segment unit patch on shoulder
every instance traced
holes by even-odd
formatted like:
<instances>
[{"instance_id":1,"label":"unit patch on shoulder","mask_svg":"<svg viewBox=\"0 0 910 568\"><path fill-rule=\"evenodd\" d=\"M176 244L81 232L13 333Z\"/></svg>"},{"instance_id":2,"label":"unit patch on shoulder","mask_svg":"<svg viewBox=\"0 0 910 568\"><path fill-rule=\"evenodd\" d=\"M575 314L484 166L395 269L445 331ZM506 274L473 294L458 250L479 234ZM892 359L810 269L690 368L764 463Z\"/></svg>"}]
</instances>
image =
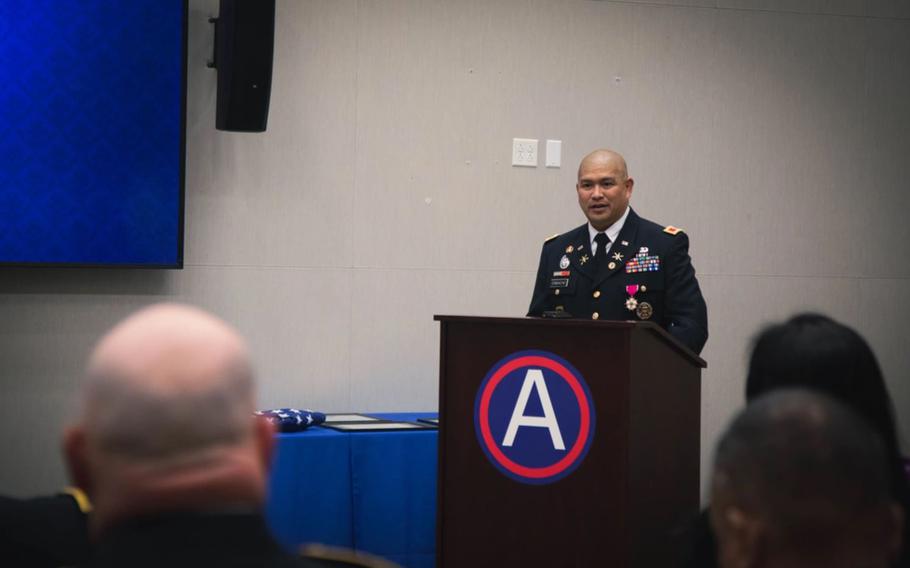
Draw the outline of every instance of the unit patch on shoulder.
<instances>
[{"instance_id":1,"label":"unit patch on shoulder","mask_svg":"<svg viewBox=\"0 0 910 568\"><path fill-rule=\"evenodd\" d=\"M675 235L682 231L682 229L675 227L671 225L672 226L666 226L662 231L671 235Z\"/></svg>"},{"instance_id":2,"label":"unit patch on shoulder","mask_svg":"<svg viewBox=\"0 0 910 568\"><path fill-rule=\"evenodd\" d=\"M550 242L551 241L556 238L561 234L559 233L557 233L545 239L544 243Z\"/></svg>"}]
</instances>

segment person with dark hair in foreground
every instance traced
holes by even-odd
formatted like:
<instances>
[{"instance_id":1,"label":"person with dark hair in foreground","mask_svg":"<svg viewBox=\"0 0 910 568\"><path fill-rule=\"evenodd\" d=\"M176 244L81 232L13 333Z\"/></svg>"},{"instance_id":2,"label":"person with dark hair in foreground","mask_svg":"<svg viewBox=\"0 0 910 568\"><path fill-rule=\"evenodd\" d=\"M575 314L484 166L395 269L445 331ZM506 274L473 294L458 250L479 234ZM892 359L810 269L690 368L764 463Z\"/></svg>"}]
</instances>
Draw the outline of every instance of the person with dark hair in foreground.
<instances>
[{"instance_id":1,"label":"person with dark hair in foreground","mask_svg":"<svg viewBox=\"0 0 910 568\"><path fill-rule=\"evenodd\" d=\"M764 330L756 340L750 360L746 386L746 402L776 388L791 386L799 386L822 391L848 405L875 428L882 438L893 470L891 474L893 487L899 495L906 494L907 483L899 448L894 412L884 379L873 351L862 337L854 330L820 314L805 313L793 317L785 323L771 326Z\"/></svg>"},{"instance_id":2,"label":"person with dark hair in foreground","mask_svg":"<svg viewBox=\"0 0 910 568\"><path fill-rule=\"evenodd\" d=\"M805 313L794 316L787 321L764 328L756 338L750 359L746 387L747 403L764 394L783 387L801 387L828 394L853 410L877 432L884 445L892 494L903 509L905 516L910 516L910 488L898 441L895 416L890 397L875 355L867 343L856 331L824 315ZM690 528L689 547L681 563L684 568L711 568L717 565L715 540L706 516L703 512ZM896 565L910 567L910 523L904 523L904 548Z\"/></svg>"},{"instance_id":3,"label":"person with dark hair in foreground","mask_svg":"<svg viewBox=\"0 0 910 568\"><path fill-rule=\"evenodd\" d=\"M750 405L733 421L716 448L712 480L710 518L717 537L719 563L722 568L887 568L901 547L902 508L893 500L884 447L873 428L843 405L826 396L806 390L785 389L763 396Z\"/></svg>"},{"instance_id":4,"label":"person with dark hair in foreground","mask_svg":"<svg viewBox=\"0 0 910 568\"><path fill-rule=\"evenodd\" d=\"M910 489L905 467L906 461L901 455L894 409L878 362L868 343L854 330L823 315L803 312L784 323L768 327L757 339L751 356L746 384L746 397L747 403L768 392L781 387L803 387L823 392L851 408L877 432L883 442L887 460L891 492L904 509L905 516L910 514ZM900 566L910 566L910 522L905 526L903 551Z\"/></svg>"},{"instance_id":5,"label":"person with dark hair in foreground","mask_svg":"<svg viewBox=\"0 0 910 568\"><path fill-rule=\"evenodd\" d=\"M92 567L199 566L239 567L322 566L284 552L269 533L262 512L274 430L267 421L254 417L254 377L244 340L227 324L196 308L166 304L146 308L118 325L97 344L88 366L80 421L65 432L64 448L71 475L92 500L93 510L89 519L93 545Z\"/></svg>"}]
</instances>

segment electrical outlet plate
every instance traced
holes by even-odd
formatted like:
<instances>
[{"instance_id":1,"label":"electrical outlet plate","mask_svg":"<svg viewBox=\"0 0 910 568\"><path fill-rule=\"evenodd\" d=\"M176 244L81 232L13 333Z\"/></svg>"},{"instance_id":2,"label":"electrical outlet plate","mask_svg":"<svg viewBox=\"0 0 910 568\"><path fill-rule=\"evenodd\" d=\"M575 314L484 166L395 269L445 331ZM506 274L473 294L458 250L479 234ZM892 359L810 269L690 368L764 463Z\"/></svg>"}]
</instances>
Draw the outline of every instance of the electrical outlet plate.
<instances>
[{"instance_id":1,"label":"electrical outlet plate","mask_svg":"<svg viewBox=\"0 0 910 568\"><path fill-rule=\"evenodd\" d=\"M538 139L533 139L513 138L512 161L512 166L531 167L537 167L538 161Z\"/></svg>"}]
</instances>

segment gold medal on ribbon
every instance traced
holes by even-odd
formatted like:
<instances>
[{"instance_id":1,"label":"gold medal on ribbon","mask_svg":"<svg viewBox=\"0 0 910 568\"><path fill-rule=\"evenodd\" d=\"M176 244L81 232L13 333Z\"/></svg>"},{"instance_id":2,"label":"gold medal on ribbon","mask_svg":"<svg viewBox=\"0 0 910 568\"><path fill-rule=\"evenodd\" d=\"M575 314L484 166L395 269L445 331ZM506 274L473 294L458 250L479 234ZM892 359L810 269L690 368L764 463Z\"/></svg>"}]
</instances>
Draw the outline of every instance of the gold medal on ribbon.
<instances>
[{"instance_id":1,"label":"gold medal on ribbon","mask_svg":"<svg viewBox=\"0 0 910 568\"><path fill-rule=\"evenodd\" d=\"M636 310L636 314L639 318L643 320L647 320L651 318L653 314L653 308L650 303L646 302L641 302L638 306Z\"/></svg>"}]
</instances>

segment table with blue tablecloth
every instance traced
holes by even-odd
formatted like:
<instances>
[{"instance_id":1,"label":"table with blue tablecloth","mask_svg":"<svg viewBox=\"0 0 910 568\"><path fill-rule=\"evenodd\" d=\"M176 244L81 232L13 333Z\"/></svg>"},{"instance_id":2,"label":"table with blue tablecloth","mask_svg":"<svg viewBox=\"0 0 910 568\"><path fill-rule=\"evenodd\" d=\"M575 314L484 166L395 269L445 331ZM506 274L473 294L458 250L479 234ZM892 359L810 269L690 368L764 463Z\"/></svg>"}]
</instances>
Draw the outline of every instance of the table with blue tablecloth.
<instances>
[{"instance_id":1,"label":"table with blue tablecloth","mask_svg":"<svg viewBox=\"0 0 910 568\"><path fill-rule=\"evenodd\" d=\"M435 429L409 431L341 432L321 427L312 427L302 432L277 435L276 457L271 476L266 515L274 533L281 543L292 550L305 543L318 543L349 548L382 556L409 568L431 568L435 561L435 534L437 433ZM378 418L413 422L420 418L436 417L436 413L386 413L369 415Z\"/></svg>"}]
</instances>

